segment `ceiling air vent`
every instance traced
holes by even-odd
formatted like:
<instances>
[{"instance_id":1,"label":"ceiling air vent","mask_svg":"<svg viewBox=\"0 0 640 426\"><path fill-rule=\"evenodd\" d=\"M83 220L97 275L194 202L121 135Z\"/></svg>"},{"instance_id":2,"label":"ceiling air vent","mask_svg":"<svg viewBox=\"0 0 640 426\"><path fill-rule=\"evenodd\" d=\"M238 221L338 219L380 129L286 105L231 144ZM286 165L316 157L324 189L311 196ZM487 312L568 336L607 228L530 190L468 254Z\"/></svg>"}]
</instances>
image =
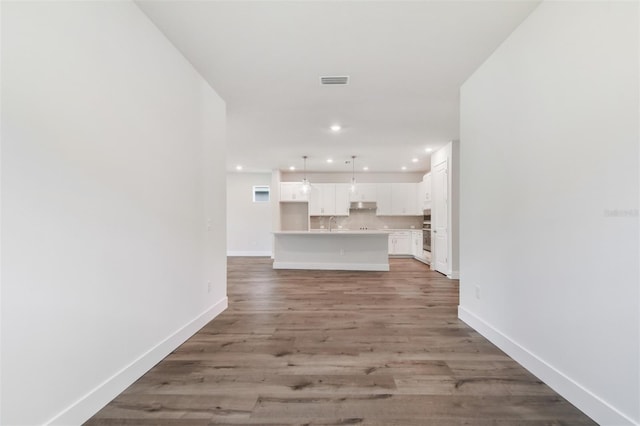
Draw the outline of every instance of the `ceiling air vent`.
<instances>
[{"instance_id":1,"label":"ceiling air vent","mask_svg":"<svg viewBox=\"0 0 640 426\"><path fill-rule=\"evenodd\" d=\"M320 79L322 85L344 85L348 84L349 78L349 76L321 76Z\"/></svg>"}]
</instances>

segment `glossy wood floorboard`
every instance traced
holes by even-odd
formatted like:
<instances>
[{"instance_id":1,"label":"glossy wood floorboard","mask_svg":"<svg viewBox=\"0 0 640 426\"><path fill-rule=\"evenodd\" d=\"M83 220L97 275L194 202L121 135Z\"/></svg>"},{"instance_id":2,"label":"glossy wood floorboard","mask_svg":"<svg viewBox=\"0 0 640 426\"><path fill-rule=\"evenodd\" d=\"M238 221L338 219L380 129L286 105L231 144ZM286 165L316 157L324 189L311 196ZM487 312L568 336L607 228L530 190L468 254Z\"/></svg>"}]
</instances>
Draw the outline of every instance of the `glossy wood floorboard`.
<instances>
[{"instance_id":1,"label":"glossy wood floorboard","mask_svg":"<svg viewBox=\"0 0 640 426\"><path fill-rule=\"evenodd\" d=\"M411 259L392 259L390 272L294 271L272 270L270 258L228 258L228 284L229 308L126 390L85 424L90 425L355 425L464 425L487 426L591 425L595 423L477 333L457 319L458 283L428 269L425 265Z\"/></svg>"}]
</instances>

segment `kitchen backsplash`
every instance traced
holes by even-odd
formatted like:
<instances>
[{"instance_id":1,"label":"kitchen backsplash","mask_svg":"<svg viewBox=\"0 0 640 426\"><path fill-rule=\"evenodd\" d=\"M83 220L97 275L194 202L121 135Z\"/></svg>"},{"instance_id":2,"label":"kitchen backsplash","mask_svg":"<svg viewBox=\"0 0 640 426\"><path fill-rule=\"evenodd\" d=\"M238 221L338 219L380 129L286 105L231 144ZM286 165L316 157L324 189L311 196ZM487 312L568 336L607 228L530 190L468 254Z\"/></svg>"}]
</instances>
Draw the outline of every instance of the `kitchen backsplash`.
<instances>
[{"instance_id":1,"label":"kitchen backsplash","mask_svg":"<svg viewBox=\"0 0 640 426\"><path fill-rule=\"evenodd\" d=\"M407 229L422 229L423 219L421 216L376 216L375 211L361 210L363 211L352 210L349 216L337 216L334 221L331 227L336 228L340 226L344 229L358 230L362 228L373 229ZM325 216L310 216L310 228L313 229L329 228L329 217Z\"/></svg>"},{"instance_id":2,"label":"kitchen backsplash","mask_svg":"<svg viewBox=\"0 0 640 426\"><path fill-rule=\"evenodd\" d=\"M280 203L281 214L281 231L298 231L302 230L306 231L308 228L308 203Z\"/></svg>"}]
</instances>

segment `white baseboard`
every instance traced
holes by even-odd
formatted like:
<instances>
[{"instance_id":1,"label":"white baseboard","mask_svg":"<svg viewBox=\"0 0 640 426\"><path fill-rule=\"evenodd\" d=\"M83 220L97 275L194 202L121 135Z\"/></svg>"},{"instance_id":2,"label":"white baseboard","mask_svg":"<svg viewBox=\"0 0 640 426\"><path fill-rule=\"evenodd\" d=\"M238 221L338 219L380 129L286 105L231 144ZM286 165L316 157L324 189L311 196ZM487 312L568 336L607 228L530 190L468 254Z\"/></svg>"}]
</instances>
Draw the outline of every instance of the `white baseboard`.
<instances>
[{"instance_id":1,"label":"white baseboard","mask_svg":"<svg viewBox=\"0 0 640 426\"><path fill-rule=\"evenodd\" d=\"M599 424L610 426L630 426L639 424L616 409L560 371L555 368L474 314L458 305L458 318L473 328L537 377Z\"/></svg>"},{"instance_id":2,"label":"white baseboard","mask_svg":"<svg viewBox=\"0 0 640 426\"><path fill-rule=\"evenodd\" d=\"M270 251L227 251L227 256L232 257L272 257L272 252Z\"/></svg>"},{"instance_id":3,"label":"white baseboard","mask_svg":"<svg viewBox=\"0 0 640 426\"><path fill-rule=\"evenodd\" d=\"M360 263L322 263L300 262L276 262L273 263L273 269L292 269L315 270L342 270L365 271L389 271L389 265L382 263L378 264Z\"/></svg>"},{"instance_id":4,"label":"white baseboard","mask_svg":"<svg viewBox=\"0 0 640 426\"><path fill-rule=\"evenodd\" d=\"M82 424L144 374L209 322L215 318L227 308L228 301L226 296L197 317L172 334L99 385L87 394L47 422L46 425L65 425Z\"/></svg>"},{"instance_id":5,"label":"white baseboard","mask_svg":"<svg viewBox=\"0 0 640 426\"><path fill-rule=\"evenodd\" d=\"M430 261L426 258L421 256L413 256L414 259L418 261L427 265L430 265Z\"/></svg>"},{"instance_id":6,"label":"white baseboard","mask_svg":"<svg viewBox=\"0 0 640 426\"><path fill-rule=\"evenodd\" d=\"M450 279L459 279L459 271L452 271L447 277Z\"/></svg>"}]
</instances>

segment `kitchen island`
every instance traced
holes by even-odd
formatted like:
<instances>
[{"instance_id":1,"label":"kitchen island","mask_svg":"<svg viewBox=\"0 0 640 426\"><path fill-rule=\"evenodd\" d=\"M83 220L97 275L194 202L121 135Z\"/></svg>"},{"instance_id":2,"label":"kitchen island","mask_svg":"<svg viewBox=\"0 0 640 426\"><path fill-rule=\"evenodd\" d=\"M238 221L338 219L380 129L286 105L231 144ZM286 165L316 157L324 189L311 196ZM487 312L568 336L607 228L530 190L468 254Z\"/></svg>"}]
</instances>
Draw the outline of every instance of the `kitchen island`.
<instances>
[{"instance_id":1,"label":"kitchen island","mask_svg":"<svg viewBox=\"0 0 640 426\"><path fill-rule=\"evenodd\" d=\"M389 271L388 244L388 232L380 231L354 231L336 230L334 231L288 231L274 232L274 269L342 270L367 271Z\"/></svg>"}]
</instances>

